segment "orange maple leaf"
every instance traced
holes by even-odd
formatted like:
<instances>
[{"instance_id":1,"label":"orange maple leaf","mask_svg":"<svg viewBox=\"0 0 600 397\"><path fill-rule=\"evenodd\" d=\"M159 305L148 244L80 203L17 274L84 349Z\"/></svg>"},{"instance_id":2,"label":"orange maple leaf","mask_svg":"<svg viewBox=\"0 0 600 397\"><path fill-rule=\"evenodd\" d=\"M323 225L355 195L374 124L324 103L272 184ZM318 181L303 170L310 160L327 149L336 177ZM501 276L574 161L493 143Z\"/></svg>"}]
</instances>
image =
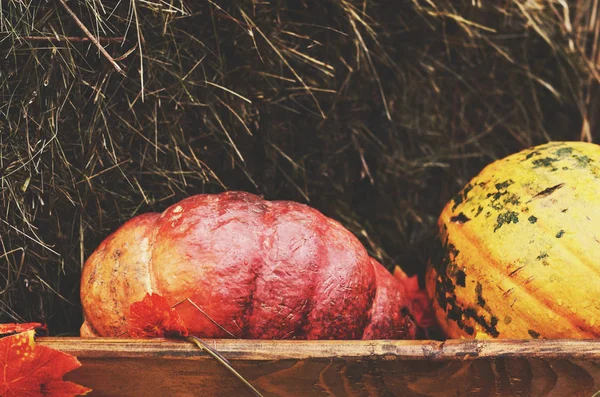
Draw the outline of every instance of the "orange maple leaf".
<instances>
[{"instance_id":1,"label":"orange maple leaf","mask_svg":"<svg viewBox=\"0 0 600 397\"><path fill-rule=\"evenodd\" d=\"M147 293L142 301L135 302L131 304L128 320L128 332L131 337L165 337L188 336L188 331L185 324L177 312L170 306L165 298L158 294L149 294Z\"/></svg>"},{"instance_id":2,"label":"orange maple leaf","mask_svg":"<svg viewBox=\"0 0 600 397\"><path fill-rule=\"evenodd\" d=\"M47 326L40 323L36 323L32 322L33 323L12 323L0 324L0 335L5 335L19 333L35 329L39 329L47 331Z\"/></svg>"},{"instance_id":3,"label":"orange maple leaf","mask_svg":"<svg viewBox=\"0 0 600 397\"><path fill-rule=\"evenodd\" d=\"M72 382L68 382L61 380L64 374L82 365L74 356L43 346L36 345L34 338L36 330L30 330L0 339L0 396L9 397L69 397L86 394L92 390Z\"/></svg>"},{"instance_id":4,"label":"orange maple leaf","mask_svg":"<svg viewBox=\"0 0 600 397\"><path fill-rule=\"evenodd\" d=\"M432 303L426 291L419 287L418 276L416 275L410 277L397 265L394 270L394 277L404 285L407 299L410 301L412 309L411 313L412 313L418 326L426 329L436 325L437 321L433 309Z\"/></svg>"}]
</instances>

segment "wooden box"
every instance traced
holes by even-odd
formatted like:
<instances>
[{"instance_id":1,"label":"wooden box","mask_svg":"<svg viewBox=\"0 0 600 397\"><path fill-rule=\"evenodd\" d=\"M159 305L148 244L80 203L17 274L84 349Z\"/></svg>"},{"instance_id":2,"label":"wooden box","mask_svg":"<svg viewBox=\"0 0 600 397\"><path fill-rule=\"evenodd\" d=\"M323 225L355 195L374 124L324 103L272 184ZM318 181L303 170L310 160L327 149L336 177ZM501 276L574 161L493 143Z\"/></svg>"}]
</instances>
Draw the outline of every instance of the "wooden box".
<instances>
[{"instance_id":1,"label":"wooden box","mask_svg":"<svg viewBox=\"0 0 600 397\"><path fill-rule=\"evenodd\" d=\"M244 340L204 340L211 346L221 352L242 375L265 396L501 396L578 396L593 397L600 388L600 341L571 340L481 341L472 340L428 341L270 341ZM39 343L77 356L84 365L64 378L94 389L90 396L252 396L252 392L215 360L190 343L168 340L51 338L38 338Z\"/></svg>"}]
</instances>

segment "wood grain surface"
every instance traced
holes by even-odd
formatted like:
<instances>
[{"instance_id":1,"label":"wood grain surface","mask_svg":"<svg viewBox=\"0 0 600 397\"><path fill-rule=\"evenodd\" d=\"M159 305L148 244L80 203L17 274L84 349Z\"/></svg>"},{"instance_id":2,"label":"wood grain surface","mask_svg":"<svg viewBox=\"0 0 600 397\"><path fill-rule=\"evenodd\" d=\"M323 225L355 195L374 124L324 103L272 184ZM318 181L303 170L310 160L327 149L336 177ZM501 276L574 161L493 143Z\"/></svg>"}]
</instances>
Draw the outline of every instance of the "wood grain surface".
<instances>
[{"instance_id":1,"label":"wood grain surface","mask_svg":"<svg viewBox=\"0 0 600 397\"><path fill-rule=\"evenodd\" d=\"M499 341L451 340L443 342L431 341L266 341L244 340L205 340L208 344L222 353L243 376L266 396L514 396L593 396L600 388L600 340L549 340ZM252 396L247 388L216 361L190 343L166 340L52 338L37 338L39 343L77 356L84 366L67 375L67 379L95 389L89 396Z\"/></svg>"}]
</instances>

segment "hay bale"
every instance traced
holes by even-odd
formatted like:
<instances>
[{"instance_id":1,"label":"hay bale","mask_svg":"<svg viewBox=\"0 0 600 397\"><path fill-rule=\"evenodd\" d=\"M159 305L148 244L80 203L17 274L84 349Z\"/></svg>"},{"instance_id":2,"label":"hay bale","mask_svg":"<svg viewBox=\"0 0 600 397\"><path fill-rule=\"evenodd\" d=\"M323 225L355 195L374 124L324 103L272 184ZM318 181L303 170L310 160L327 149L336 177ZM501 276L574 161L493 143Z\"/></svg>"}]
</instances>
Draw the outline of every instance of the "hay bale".
<instances>
[{"instance_id":1,"label":"hay bale","mask_svg":"<svg viewBox=\"0 0 600 397\"><path fill-rule=\"evenodd\" d=\"M584 16L594 5L582 0L567 14L559 2L522 0L489 2L416 0L401 3L385 0L274 1L261 3L252 1L59 1L51 2L2 2L0 54L9 54L0 61L0 296L0 321L45 321L55 333L76 333L81 320L78 294L80 269L85 259L108 233L137 213L160 210L188 195L230 189L251 191L270 199L288 199L308 203L340 221L362 239L372 255L391 268L398 262L411 274L423 269L434 224L444 202L486 163L521 148L551 139L579 139L588 119L596 51L593 28ZM595 126L582 133L588 140Z\"/></svg>"}]
</instances>

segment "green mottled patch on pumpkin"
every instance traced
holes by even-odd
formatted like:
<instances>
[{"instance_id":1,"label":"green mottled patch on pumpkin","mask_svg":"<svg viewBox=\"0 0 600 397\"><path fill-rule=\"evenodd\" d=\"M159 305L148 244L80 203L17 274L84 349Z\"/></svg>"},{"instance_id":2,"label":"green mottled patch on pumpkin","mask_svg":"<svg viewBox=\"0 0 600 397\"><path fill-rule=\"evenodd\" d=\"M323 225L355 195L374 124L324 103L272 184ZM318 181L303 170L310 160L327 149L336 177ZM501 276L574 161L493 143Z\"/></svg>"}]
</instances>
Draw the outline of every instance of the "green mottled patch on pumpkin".
<instances>
[{"instance_id":1,"label":"green mottled patch on pumpkin","mask_svg":"<svg viewBox=\"0 0 600 397\"><path fill-rule=\"evenodd\" d=\"M545 252L543 251L539 254L541 255L538 255L536 259L539 260L541 260L548 257L548 254Z\"/></svg>"},{"instance_id":2,"label":"green mottled patch on pumpkin","mask_svg":"<svg viewBox=\"0 0 600 397\"><path fill-rule=\"evenodd\" d=\"M465 307L457 302L455 291L456 287L449 275L451 269L456 268L455 257L461 253L453 244L449 243L447 237L440 237L435 240L435 244L431 260L431 264L436 270L438 275L435 288L436 300L441 308L445 311L448 319L456 322L459 328L463 329L468 335L474 335L474 328L464 321L472 320L481 326L487 333L493 337L498 337L499 333L497 329L498 319L492 315L489 321L482 315L478 315L475 309L469 307ZM463 270L459 270L454 273L458 276L456 280L462 282L460 272Z\"/></svg>"},{"instance_id":3,"label":"green mottled patch on pumpkin","mask_svg":"<svg viewBox=\"0 0 600 397\"><path fill-rule=\"evenodd\" d=\"M522 161L528 160L534 156L536 155L540 155L541 153L537 151L534 151L526 155L524 160Z\"/></svg>"},{"instance_id":4,"label":"green mottled patch on pumpkin","mask_svg":"<svg viewBox=\"0 0 600 397\"><path fill-rule=\"evenodd\" d=\"M510 194L504 201L505 204L519 205L520 203L519 197L518 196L514 194Z\"/></svg>"},{"instance_id":5,"label":"green mottled patch on pumpkin","mask_svg":"<svg viewBox=\"0 0 600 397\"><path fill-rule=\"evenodd\" d=\"M462 270L458 270L456 273L456 283L458 286L465 287L466 285L466 273Z\"/></svg>"},{"instance_id":6,"label":"green mottled patch on pumpkin","mask_svg":"<svg viewBox=\"0 0 600 397\"><path fill-rule=\"evenodd\" d=\"M577 155L573 155L573 157L577 162L577 166L580 168L586 168L589 164L589 163L593 161L594 160L590 159L588 156L582 155L584 156Z\"/></svg>"},{"instance_id":7,"label":"green mottled patch on pumpkin","mask_svg":"<svg viewBox=\"0 0 600 397\"><path fill-rule=\"evenodd\" d=\"M569 147L564 147L555 151L554 154L560 157L564 157L571 154L573 152L573 148Z\"/></svg>"},{"instance_id":8,"label":"green mottled patch on pumpkin","mask_svg":"<svg viewBox=\"0 0 600 397\"><path fill-rule=\"evenodd\" d=\"M538 168L542 167L547 168L552 168L552 170L556 170L556 169L553 164L555 162L559 161L558 159L550 157L544 157L546 158L537 159L532 162L534 168Z\"/></svg>"},{"instance_id":9,"label":"green mottled patch on pumpkin","mask_svg":"<svg viewBox=\"0 0 600 397\"><path fill-rule=\"evenodd\" d=\"M460 252L453 244L449 244L449 246L448 251L453 255L453 259L454 259L458 256Z\"/></svg>"},{"instance_id":10,"label":"green mottled patch on pumpkin","mask_svg":"<svg viewBox=\"0 0 600 397\"><path fill-rule=\"evenodd\" d=\"M519 197L515 194L510 193L507 188L515 182L511 179L505 181L496 183L495 186L497 190L496 192L491 192L486 194L486 198L490 199L488 205L490 207L497 211L501 211L504 210L507 204L515 205L519 205L520 201ZM503 201L500 199L504 197Z\"/></svg>"},{"instance_id":11,"label":"green mottled patch on pumpkin","mask_svg":"<svg viewBox=\"0 0 600 397\"><path fill-rule=\"evenodd\" d=\"M565 233L565 231L564 230L560 230L556 235L556 238L561 238Z\"/></svg>"},{"instance_id":12,"label":"green mottled patch on pumpkin","mask_svg":"<svg viewBox=\"0 0 600 397\"><path fill-rule=\"evenodd\" d=\"M537 332L533 330L528 330L528 334L532 337L536 339L540 337L541 335Z\"/></svg>"},{"instance_id":13,"label":"green mottled patch on pumpkin","mask_svg":"<svg viewBox=\"0 0 600 397\"><path fill-rule=\"evenodd\" d=\"M487 333L493 337L496 338L500 335L496 327L498 323L498 317L491 315L489 322L488 322L483 315L477 315L476 311L472 308L467 308L464 312L465 317L471 318L481 326L482 326Z\"/></svg>"},{"instance_id":14,"label":"green mottled patch on pumpkin","mask_svg":"<svg viewBox=\"0 0 600 397\"><path fill-rule=\"evenodd\" d=\"M531 224L535 224L537 222L538 218L532 215L528 218L528 220Z\"/></svg>"},{"instance_id":15,"label":"green mottled patch on pumpkin","mask_svg":"<svg viewBox=\"0 0 600 397\"><path fill-rule=\"evenodd\" d=\"M468 196L469 192L473 189L473 185L471 183L467 184L463 190L453 197L454 204L452 210L454 211L457 207L459 205L463 203L464 202L468 201Z\"/></svg>"},{"instance_id":16,"label":"green mottled patch on pumpkin","mask_svg":"<svg viewBox=\"0 0 600 397\"><path fill-rule=\"evenodd\" d=\"M470 221L471 219L462 212L461 212L457 215L453 216L450 218L450 222L459 224L463 224Z\"/></svg>"},{"instance_id":17,"label":"green mottled patch on pumpkin","mask_svg":"<svg viewBox=\"0 0 600 397\"><path fill-rule=\"evenodd\" d=\"M482 295L482 284L478 282L477 283L475 289L475 290L477 297L477 304L481 307L485 307L486 302Z\"/></svg>"},{"instance_id":18,"label":"green mottled patch on pumpkin","mask_svg":"<svg viewBox=\"0 0 600 397\"><path fill-rule=\"evenodd\" d=\"M459 193L455 195L452 199L452 200L454 203L453 207L452 208L453 212L457 207L458 205L462 204L463 200L463 197L461 193L459 191Z\"/></svg>"},{"instance_id":19,"label":"green mottled patch on pumpkin","mask_svg":"<svg viewBox=\"0 0 600 397\"><path fill-rule=\"evenodd\" d=\"M515 182L511 179L505 181L504 182L498 183L495 184L496 189L499 190L505 189L509 186L513 184Z\"/></svg>"},{"instance_id":20,"label":"green mottled patch on pumpkin","mask_svg":"<svg viewBox=\"0 0 600 397\"><path fill-rule=\"evenodd\" d=\"M502 192L499 191L495 193L489 193L487 194L487 198L491 198L491 201L490 206L496 210L500 210L504 208L504 206L500 203L498 203L498 200L504 195L509 194L506 191Z\"/></svg>"},{"instance_id":21,"label":"green mottled patch on pumpkin","mask_svg":"<svg viewBox=\"0 0 600 397\"><path fill-rule=\"evenodd\" d=\"M474 216L477 217L482 212L483 208L481 205L479 205L476 213Z\"/></svg>"},{"instance_id":22,"label":"green mottled patch on pumpkin","mask_svg":"<svg viewBox=\"0 0 600 397\"><path fill-rule=\"evenodd\" d=\"M459 270L454 260L461 252L445 238L442 240L438 238L433 248L433 252L430 260L432 267L436 270L438 274L445 275L450 274L454 274Z\"/></svg>"},{"instance_id":23,"label":"green mottled patch on pumpkin","mask_svg":"<svg viewBox=\"0 0 600 397\"><path fill-rule=\"evenodd\" d=\"M498 199L504 195L508 194L508 192L501 192L499 191L494 194L488 194L488 197L493 197L493 201L497 201Z\"/></svg>"},{"instance_id":24,"label":"green mottled patch on pumpkin","mask_svg":"<svg viewBox=\"0 0 600 397\"><path fill-rule=\"evenodd\" d=\"M497 222L495 226L494 231L495 232L503 226L503 225L513 223L515 224L519 222L518 215L519 214L513 211L508 211L506 212L498 215L497 220Z\"/></svg>"}]
</instances>

